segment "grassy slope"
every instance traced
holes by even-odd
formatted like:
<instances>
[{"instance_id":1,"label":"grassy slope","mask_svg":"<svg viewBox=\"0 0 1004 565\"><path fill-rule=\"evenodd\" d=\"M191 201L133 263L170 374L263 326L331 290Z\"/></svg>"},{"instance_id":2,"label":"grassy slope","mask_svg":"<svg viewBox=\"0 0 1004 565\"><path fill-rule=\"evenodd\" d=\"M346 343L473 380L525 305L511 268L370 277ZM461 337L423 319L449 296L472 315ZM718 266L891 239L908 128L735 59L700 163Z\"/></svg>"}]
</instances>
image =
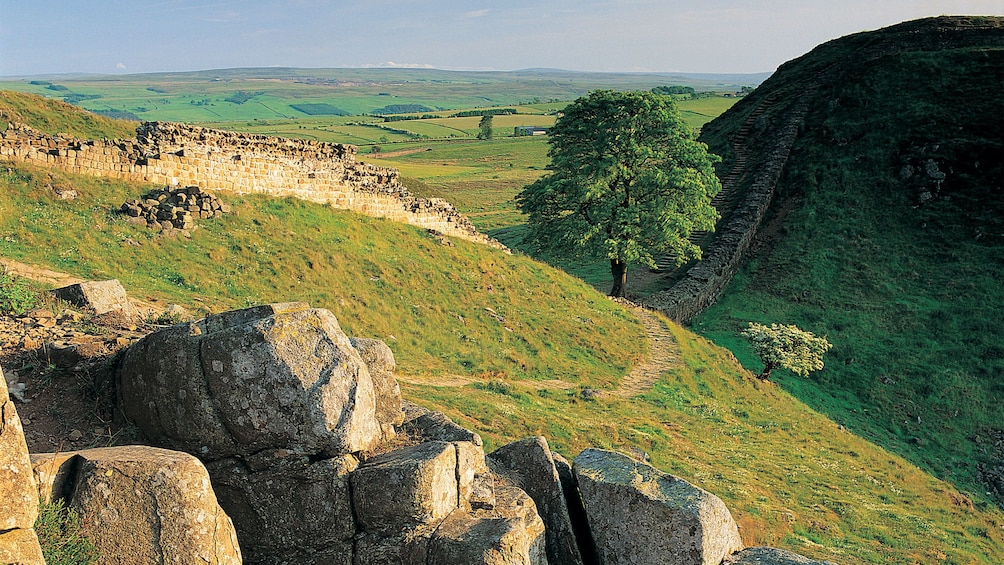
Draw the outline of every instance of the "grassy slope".
<instances>
[{"instance_id":1,"label":"grassy slope","mask_svg":"<svg viewBox=\"0 0 1004 565\"><path fill-rule=\"evenodd\" d=\"M587 445L648 451L657 466L719 494L735 513L747 544L771 544L840 562L926 563L944 555L956 563L985 562L1004 549L1004 514L969 499L901 459L844 430L774 385L757 383L727 352L675 325L672 329L682 347L683 362L642 398L583 400L582 388L610 390L644 351L639 327L630 314L579 281L530 260L459 241L447 247L414 228L292 200L234 199L238 215L202 224L191 240L157 238L144 228L129 225L108 210L142 187L17 167L0 178L0 255L43 264L86 277L118 277L134 295L216 310L275 300L302 300L331 309L349 334L384 339L395 351L406 397L447 413L482 433L490 447L531 434L545 434L557 449L571 457ZM461 388L408 384L451 374L471 375L475 383ZM59 201L45 184L72 185L81 195L76 201ZM556 378L572 383L570 390L554 390L532 381Z\"/></svg>"},{"instance_id":2,"label":"grassy slope","mask_svg":"<svg viewBox=\"0 0 1004 565\"><path fill-rule=\"evenodd\" d=\"M1004 390L1004 332L995 318L1004 308L1004 287L1000 283L1004 260L1004 206L1000 196L1002 123L999 114L1004 102L999 85L1004 83L1004 49L958 49L949 51L903 53L861 66L817 98L781 185L787 208L779 241L765 249L740 274L719 302L692 323L695 329L734 351L748 368L760 366L737 334L747 321L792 323L826 336L834 344L825 369L808 380L782 374L777 379L790 392L834 420L984 499L986 488L977 481L977 465L992 463L991 453L981 440L1002 429ZM948 175L940 197L918 207L919 187L934 183L921 171L906 179L900 175L904 163L920 164L933 158Z\"/></svg>"},{"instance_id":3,"label":"grassy slope","mask_svg":"<svg viewBox=\"0 0 1004 565\"><path fill-rule=\"evenodd\" d=\"M42 98L37 96L11 91L0 91L0 128L6 129L7 122L21 122L41 131L87 138L134 138L137 123L121 120L115 120L80 111L75 107L59 100Z\"/></svg>"}]
</instances>

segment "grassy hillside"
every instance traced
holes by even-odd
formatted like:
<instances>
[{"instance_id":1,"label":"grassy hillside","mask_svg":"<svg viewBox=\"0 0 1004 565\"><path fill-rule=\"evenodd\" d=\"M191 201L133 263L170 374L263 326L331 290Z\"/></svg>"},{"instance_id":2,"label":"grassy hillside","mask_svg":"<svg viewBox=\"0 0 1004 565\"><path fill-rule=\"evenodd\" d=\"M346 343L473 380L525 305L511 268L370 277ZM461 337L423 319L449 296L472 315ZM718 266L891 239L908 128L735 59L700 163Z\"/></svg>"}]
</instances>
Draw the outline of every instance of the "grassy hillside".
<instances>
[{"instance_id":1,"label":"grassy hillside","mask_svg":"<svg viewBox=\"0 0 1004 565\"><path fill-rule=\"evenodd\" d=\"M622 377L647 353L641 329L631 313L579 281L536 262L458 240L447 246L420 230L299 201L229 197L239 214L203 223L190 239L164 239L109 212L120 202L143 191L143 187L7 165L0 179L0 255L94 278L118 277L134 296L211 311L276 300L302 300L331 309L349 334L381 338L394 350L406 398L440 410L482 433L490 447L531 434L544 434L564 455L573 456L588 445L648 452L655 465L719 494L734 512L747 545L770 544L842 563L990 562L1004 551L1004 516L998 509L966 496L895 455L847 431L771 383L759 383L725 351L675 325L669 326L680 346L680 361L646 393L629 399L615 394ZM80 195L73 201L57 200L49 186L72 186Z\"/></svg>"},{"instance_id":2,"label":"grassy hillside","mask_svg":"<svg viewBox=\"0 0 1004 565\"><path fill-rule=\"evenodd\" d=\"M21 122L41 131L84 138L133 138L138 123L124 120L116 120L81 111L77 108L60 100L50 99L12 91L0 91L0 128L6 129L8 122Z\"/></svg>"},{"instance_id":3,"label":"grassy hillside","mask_svg":"<svg viewBox=\"0 0 1004 565\"><path fill-rule=\"evenodd\" d=\"M732 349L748 368L759 369L758 362L737 335L748 321L793 323L827 337L834 345L824 370L808 379L779 374L780 385L821 413L973 494L974 498L1004 500L1004 449L993 444L1004 436L1004 333L996 317L1004 310L1004 196L1001 191L1004 178L1004 29L1001 18L927 20L838 40L786 65L751 97L710 127L712 147L724 149L727 135L760 100L803 90L817 77L827 77L813 96L802 132L788 162L773 220L765 229L761 248L719 302L692 323L695 330Z\"/></svg>"},{"instance_id":4,"label":"grassy hillside","mask_svg":"<svg viewBox=\"0 0 1004 565\"><path fill-rule=\"evenodd\" d=\"M331 309L349 332L386 339L399 358L403 372L414 374L453 372L466 375L495 374L510 377L575 379L594 386L610 382L645 352L640 325L634 318L578 280L521 256L513 256L459 240L449 247L416 228L289 199L231 198L238 214L195 230L191 239L165 239L144 227L129 225L115 212L124 200L140 196L142 188L97 179L73 178L54 172L21 169L0 173L0 256L37 262L88 278L118 278L129 288L191 305L194 295L206 309L216 311L272 301L301 300ZM61 202L50 187L72 186L80 197Z\"/></svg>"}]
</instances>

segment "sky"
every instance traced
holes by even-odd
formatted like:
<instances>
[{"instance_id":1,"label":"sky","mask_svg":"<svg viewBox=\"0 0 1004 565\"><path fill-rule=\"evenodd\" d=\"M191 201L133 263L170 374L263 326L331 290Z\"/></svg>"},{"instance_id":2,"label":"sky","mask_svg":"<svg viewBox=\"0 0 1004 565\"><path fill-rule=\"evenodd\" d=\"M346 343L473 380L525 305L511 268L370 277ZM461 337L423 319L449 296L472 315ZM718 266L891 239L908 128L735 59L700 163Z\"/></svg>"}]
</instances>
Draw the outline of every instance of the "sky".
<instances>
[{"instance_id":1,"label":"sky","mask_svg":"<svg viewBox=\"0 0 1004 565\"><path fill-rule=\"evenodd\" d=\"M852 33L879 28L912 19L945 14L1004 15L1004 0L521 0L499 1L451 0L0 0L0 77L66 73L114 74L278 66L315 68L372 67L429 67L458 70L512 70L530 68L553 68L584 71L735 73L770 72L826 41Z\"/></svg>"}]
</instances>

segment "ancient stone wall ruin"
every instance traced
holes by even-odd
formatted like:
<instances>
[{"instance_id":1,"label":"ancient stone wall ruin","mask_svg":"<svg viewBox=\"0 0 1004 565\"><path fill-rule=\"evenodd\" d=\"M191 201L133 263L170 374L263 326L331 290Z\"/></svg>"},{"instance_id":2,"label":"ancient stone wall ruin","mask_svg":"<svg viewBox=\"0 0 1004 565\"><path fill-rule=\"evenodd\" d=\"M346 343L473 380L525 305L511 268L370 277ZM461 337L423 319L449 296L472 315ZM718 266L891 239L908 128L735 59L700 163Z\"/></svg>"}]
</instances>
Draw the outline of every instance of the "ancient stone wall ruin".
<instances>
[{"instance_id":1,"label":"ancient stone wall ruin","mask_svg":"<svg viewBox=\"0 0 1004 565\"><path fill-rule=\"evenodd\" d=\"M239 133L166 122L145 122L138 128L136 140L87 140L51 136L21 124L10 124L0 137L0 158L57 168L72 173L165 185L196 185L205 189L283 197L290 196L368 215L405 223L500 248L504 246L477 231L469 220L444 200L413 197L400 183L398 170L357 162L355 146Z\"/></svg>"}]
</instances>

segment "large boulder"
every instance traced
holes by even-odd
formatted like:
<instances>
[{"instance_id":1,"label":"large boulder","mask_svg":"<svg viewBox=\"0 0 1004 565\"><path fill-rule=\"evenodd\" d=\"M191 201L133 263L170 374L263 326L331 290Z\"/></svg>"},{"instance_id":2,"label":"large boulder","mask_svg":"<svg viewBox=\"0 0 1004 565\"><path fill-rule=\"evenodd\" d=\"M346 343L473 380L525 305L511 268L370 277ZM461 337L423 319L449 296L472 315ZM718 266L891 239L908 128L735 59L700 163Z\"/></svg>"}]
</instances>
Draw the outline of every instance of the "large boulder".
<instances>
[{"instance_id":1,"label":"large boulder","mask_svg":"<svg viewBox=\"0 0 1004 565\"><path fill-rule=\"evenodd\" d=\"M55 296L79 307L88 309L99 315L114 313L121 315L127 321L134 319L136 314L121 283L115 279L110 280L83 282L55 289L50 292Z\"/></svg>"},{"instance_id":2,"label":"large boulder","mask_svg":"<svg viewBox=\"0 0 1004 565\"><path fill-rule=\"evenodd\" d=\"M587 449L574 459L573 468L601 565L631 564L636 565L719 565L725 556L743 548L736 523L722 501L710 493L622 454L598 449Z\"/></svg>"},{"instance_id":3,"label":"large boulder","mask_svg":"<svg viewBox=\"0 0 1004 565\"><path fill-rule=\"evenodd\" d=\"M243 562L232 522L218 504L205 467L193 455L145 446L127 446L92 449L66 454L37 454L33 457L36 473L53 481L47 488L52 495L66 495L69 507L76 511L88 526L88 537L98 549L103 564L164 563L237 565Z\"/></svg>"},{"instance_id":4,"label":"large boulder","mask_svg":"<svg viewBox=\"0 0 1004 565\"><path fill-rule=\"evenodd\" d=\"M333 457L369 449L381 440L381 429L375 413L375 391L367 367L331 313L299 302L262 306L215 315L194 323L176 325L146 336L126 352L118 373L118 388L122 412L156 444L192 453L207 461L237 456L250 457L268 450L282 450L301 455Z\"/></svg>"},{"instance_id":5,"label":"large boulder","mask_svg":"<svg viewBox=\"0 0 1004 565\"><path fill-rule=\"evenodd\" d=\"M0 368L0 563L22 563L26 565L45 565L33 526L38 513L38 495L21 422L14 405L9 396L6 381Z\"/></svg>"},{"instance_id":6,"label":"large boulder","mask_svg":"<svg viewBox=\"0 0 1004 565\"><path fill-rule=\"evenodd\" d=\"M518 477L519 486L533 499L546 527L546 541L547 557L549 565L582 565L583 562L572 526L562 484L546 439L540 436L517 441L503 446L492 452L489 457L507 470L514 477Z\"/></svg>"},{"instance_id":7,"label":"large boulder","mask_svg":"<svg viewBox=\"0 0 1004 565\"><path fill-rule=\"evenodd\" d=\"M348 475L359 463L351 454L315 462L295 457L277 458L271 466L257 470L234 458L212 462L207 465L220 504L234 521L245 562L249 564L289 565L351 565L356 526L351 504Z\"/></svg>"},{"instance_id":8,"label":"large boulder","mask_svg":"<svg viewBox=\"0 0 1004 565\"><path fill-rule=\"evenodd\" d=\"M784 550L767 547L753 547L742 550L727 557L721 565L835 565L828 561L819 561L810 559L798 554Z\"/></svg>"}]
</instances>

